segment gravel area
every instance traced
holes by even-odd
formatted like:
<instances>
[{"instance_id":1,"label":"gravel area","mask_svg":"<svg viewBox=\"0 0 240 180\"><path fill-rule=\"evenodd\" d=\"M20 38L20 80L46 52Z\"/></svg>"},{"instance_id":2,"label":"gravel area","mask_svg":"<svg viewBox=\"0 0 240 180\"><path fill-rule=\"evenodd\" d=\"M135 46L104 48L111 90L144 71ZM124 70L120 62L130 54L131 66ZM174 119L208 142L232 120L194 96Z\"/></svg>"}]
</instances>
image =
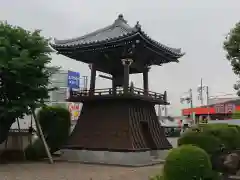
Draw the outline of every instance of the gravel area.
<instances>
[{"instance_id":1,"label":"gravel area","mask_svg":"<svg viewBox=\"0 0 240 180\"><path fill-rule=\"evenodd\" d=\"M0 179L3 180L91 180L134 180L132 179L139 180L147 180L149 176L152 176L160 173L161 171L162 165L132 168L126 167L107 166L99 165L91 165L75 163L60 162L56 162L52 165L42 162L41 163L11 164L0 164Z\"/></svg>"}]
</instances>

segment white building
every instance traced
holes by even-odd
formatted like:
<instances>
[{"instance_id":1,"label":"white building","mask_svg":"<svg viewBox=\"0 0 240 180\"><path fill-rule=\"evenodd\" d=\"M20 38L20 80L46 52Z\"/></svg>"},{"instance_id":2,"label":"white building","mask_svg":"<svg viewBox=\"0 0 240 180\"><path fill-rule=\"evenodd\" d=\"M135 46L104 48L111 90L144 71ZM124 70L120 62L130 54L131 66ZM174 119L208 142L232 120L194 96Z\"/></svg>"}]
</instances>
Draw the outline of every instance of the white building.
<instances>
[{"instance_id":1,"label":"white building","mask_svg":"<svg viewBox=\"0 0 240 180\"><path fill-rule=\"evenodd\" d=\"M228 101L240 99L239 97L216 97L214 98L209 98L209 105L215 104L219 104L224 103Z\"/></svg>"},{"instance_id":2,"label":"white building","mask_svg":"<svg viewBox=\"0 0 240 180\"><path fill-rule=\"evenodd\" d=\"M49 105L55 105L64 107L68 109L69 109L70 113L71 113L72 125L74 126L81 111L82 105L81 103L76 103L66 102L69 86L69 78L71 78L68 73L73 71L63 70L61 70L52 76L50 82L51 82L50 87L55 87L58 89L49 93L50 97L48 101ZM34 121L32 116L26 116L22 119L20 119L20 128L23 129L27 129L31 126L35 127ZM74 78L75 82L79 81L78 82L79 86L79 90L87 87L87 83L88 81L87 76L80 76L80 78ZM16 121L12 126L11 128L14 129L18 129L18 125Z\"/></svg>"}]
</instances>

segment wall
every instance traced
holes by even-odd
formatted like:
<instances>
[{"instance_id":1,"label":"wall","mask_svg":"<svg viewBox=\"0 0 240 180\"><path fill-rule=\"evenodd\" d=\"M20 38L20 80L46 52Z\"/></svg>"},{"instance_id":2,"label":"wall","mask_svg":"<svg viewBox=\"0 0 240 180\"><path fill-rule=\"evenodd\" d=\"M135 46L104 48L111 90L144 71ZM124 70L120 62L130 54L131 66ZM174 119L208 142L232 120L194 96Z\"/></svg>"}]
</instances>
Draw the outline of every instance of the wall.
<instances>
[{"instance_id":1,"label":"wall","mask_svg":"<svg viewBox=\"0 0 240 180\"><path fill-rule=\"evenodd\" d=\"M21 150L26 148L31 142L32 141L34 141L34 137L30 135L30 137L28 133L24 134L20 133L23 135L17 134L19 133L14 133L14 134L9 136L7 141L6 141L2 142L4 143L0 144L0 151L3 150L7 150L5 149L12 150ZM6 143L6 142L7 142L7 146Z\"/></svg>"}]
</instances>

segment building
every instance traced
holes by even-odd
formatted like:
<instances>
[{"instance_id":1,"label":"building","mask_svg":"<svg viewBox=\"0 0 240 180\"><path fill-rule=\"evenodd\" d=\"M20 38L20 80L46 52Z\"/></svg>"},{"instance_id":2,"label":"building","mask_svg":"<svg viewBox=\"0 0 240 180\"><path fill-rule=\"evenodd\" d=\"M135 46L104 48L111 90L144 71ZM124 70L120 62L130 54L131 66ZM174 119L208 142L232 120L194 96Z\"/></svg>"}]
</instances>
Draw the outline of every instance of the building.
<instances>
[{"instance_id":1,"label":"building","mask_svg":"<svg viewBox=\"0 0 240 180\"><path fill-rule=\"evenodd\" d=\"M206 118L209 114L210 119L212 120L216 120L216 119L220 120L229 119L239 119L240 115L240 98L238 97L234 97L236 98L216 98L211 100L208 106L204 106L196 107L192 108L182 109L182 115L185 116L190 116L192 113L195 114L196 120L206 119Z\"/></svg>"},{"instance_id":2,"label":"building","mask_svg":"<svg viewBox=\"0 0 240 180\"><path fill-rule=\"evenodd\" d=\"M72 125L74 127L79 116L81 111L82 105L81 103L76 103L68 102L66 101L68 94L68 89L71 88L79 90L86 88L88 79L87 76L81 76L80 73L66 70L61 70L52 75L50 82L51 82L50 87L55 87L58 89L49 93L50 98L47 101L49 105L55 105L64 107L68 109L69 109L70 113L71 113ZM27 129L32 126L32 127L36 127L32 116L26 116L22 119L20 119L20 128L23 129ZM18 125L16 121L12 126L11 129L18 129Z\"/></svg>"},{"instance_id":3,"label":"building","mask_svg":"<svg viewBox=\"0 0 240 180\"><path fill-rule=\"evenodd\" d=\"M173 146L167 139L157 117L154 105L168 105L167 96L167 91L160 93L149 91L149 70L152 65L156 65L161 66L166 63L177 62L184 54L181 49L171 48L150 38L142 29L138 21L134 26L130 26L121 13L111 24L100 28L91 33L72 39L56 40L51 45L58 53L73 59L89 64L91 70L90 85L89 89L83 92L77 92L71 91L69 101L80 102L84 103L83 112L71 136L63 147L63 159L83 162L96 163L130 165L140 164L143 165L151 162L155 152L155 159L161 159L160 151L164 153ZM111 88L96 89L96 71L107 73L112 83ZM143 88L137 88L132 85L129 86L129 74L142 74L143 80Z\"/></svg>"},{"instance_id":4,"label":"building","mask_svg":"<svg viewBox=\"0 0 240 180\"><path fill-rule=\"evenodd\" d=\"M66 100L68 97L68 88L79 90L86 88L87 84L87 77L81 76L80 77L80 73L71 71L61 70L54 74L51 78L49 87L55 87L58 89L49 93L50 99L46 100L49 105L54 105L61 106L70 110L71 116L71 125L72 123L71 129L75 128L76 123L81 111L82 107L82 103L77 103L67 102ZM34 129L36 129L35 125L35 121L31 115L27 116L27 114L23 119L19 119L19 125L17 121L13 123L9 132L8 139L1 144L0 145L0 159L8 155L5 154L1 154L1 150L7 150L13 152L20 152L33 142L37 137ZM29 128L33 126L33 133L29 133ZM11 157L12 155L7 154ZM17 159L15 156L13 158Z\"/></svg>"}]
</instances>

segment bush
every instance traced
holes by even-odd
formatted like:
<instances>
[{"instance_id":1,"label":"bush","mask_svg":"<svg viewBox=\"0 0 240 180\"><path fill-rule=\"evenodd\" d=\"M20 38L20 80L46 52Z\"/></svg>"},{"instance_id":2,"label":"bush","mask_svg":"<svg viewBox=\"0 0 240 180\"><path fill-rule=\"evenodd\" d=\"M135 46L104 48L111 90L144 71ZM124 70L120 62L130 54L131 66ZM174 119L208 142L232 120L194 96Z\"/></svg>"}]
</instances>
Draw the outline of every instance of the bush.
<instances>
[{"instance_id":1,"label":"bush","mask_svg":"<svg viewBox=\"0 0 240 180\"><path fill-rule=\"evenodd\" d=\"M221 150L222 144L220 139L212 135L205 134L201 132L195 131L190 131L188 132L183 134L178 140L178 146L186 145L189 144L194 145L201 148L207 152L208 154L212 154Z\"/></svg>"},{"instance_id":2,"label":"bush","mask_svg":"<svg viewBox=\"0 0 240 180\"><path fill-rule=\"evenodd\" d=\"M240 138L239 134L240 134L238 130L235 126L230 125L221 123L217 124L211 124L205 125L204 129L203 127L203 132L209 135L212 135L220 139L224 145L226 149L231 150L235 149L238 147L239 147Z\"/></svg>"},{"instance_id":3,"label":"bush","mask_svg":"<svg viewBox=\"0 0 240 180\"><path fill-rule=\"evenodd\" d=\"M49 106L44 108L43 108L39 111L38 116L38 118L44 134L47 138L46 140L50 148L52 153L58 150L66 141L69 136L70 132L71 121L70 116L70 112L65 108L57 106Z\"/></svg>"},{"instance_id":4,"label":"bush","mask_svg":"<svg viewBox=\"0 0 240 180\"><path fill-rule=\"evenodd\" d=\"M38 112L37 117L38 118L48 145L51 153L57 152L66 141L69 136L71 123L70 114L68 110L62 107L54 106L48 106L43 108ZM46 157L44 147L40 139L37 139L35 142L26 149L26 157L29 159L35 159L39 158Z\"/></svg>"},{"instance_id":5,"label":"bush","mask_svg":"<svg viewBox=\"0 0 240 180\"><path fill-rule=\"evenodd\" d=\"M150 177L149 180L164 180L164 177L161 175L155 175L157 176Z\"/></svg>"},{"instance_id":6,"label":"bush","mask_svg":"<svg viewBox=\"0 0 240 180\"><path fill-rule=\"evenodd\" d=\"M234 138L234 142L235 142L236 149L240 149L240 126L236 125L229 125L227 126L236 128L237 132L237 134Z\"/></svg>"},{"instance_id":7,"label":"bush","mask_svg":"<svg viewBox=\"0 0 240 180\"><path fill-rule=\"evenodd\" d=\"M184 145L182 146L177 148L170 151L169 155L167 156L163 171L164 173L163 172L164 179L171 180L178 180L176 179L183 180L204 179L211 178L213 173L211 163L208 154L202 149L195 146L189 145Z\"/></svg>"},{"instance_id":8,"label":"bush","mask_svg":"<svg viewBox=\"0 0 240 180\"><path fill-rule=\"evenodd\" d=\"M224 145L225 149L230 150L240 148L240 127L236 125L230 125L222 123L218 123L220 124L203 124L196 127L194 127L190 129L185 133L181 136L184 137L187 133L189 137L190 136L192 135L192 132L199 132L200 134L204 134L204 139L206 139L206 136L210 138L215 141L213 137L211 136L213 136L221 141L221 144ZM195 142L195 143L194 144L198 146L199 142L196 142L195 141L194 138L200 138L195 136L194 135L194 133L191 142ZM209 149L212 149L215 144L216 146L215 142L213 145L210 145L212 147ZM201 146L204 149L209 153L209 151L205 148ZM206 140L209 145L209 142L211 140ZM186 144L190 144L192 143L188 143ZM188 137L187 137L188 139L190 138Z\"/></svg>"}]
</instances>

